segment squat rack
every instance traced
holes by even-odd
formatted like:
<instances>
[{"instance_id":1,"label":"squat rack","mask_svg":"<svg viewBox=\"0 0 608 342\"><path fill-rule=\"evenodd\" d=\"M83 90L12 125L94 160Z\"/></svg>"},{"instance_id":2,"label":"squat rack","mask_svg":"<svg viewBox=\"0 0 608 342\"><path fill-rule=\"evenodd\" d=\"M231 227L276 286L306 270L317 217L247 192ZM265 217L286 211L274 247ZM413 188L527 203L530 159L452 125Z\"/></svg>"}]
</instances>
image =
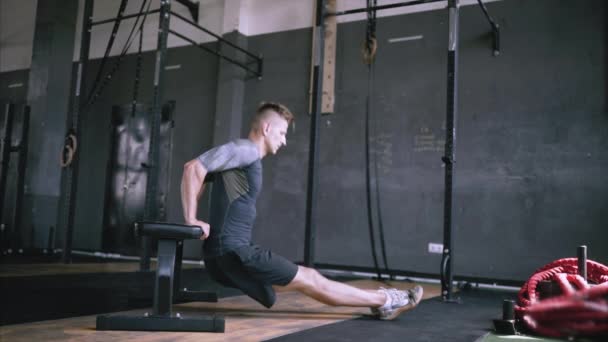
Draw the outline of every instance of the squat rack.
<instances>
[{"instance_id":1,"label":"squat rack","mask_svg":"<svg viewBox=\"0 0 608 342\"><path fill-rule=\"evenodd\" d=\"M459 26L459 0L448 0L449 32L449 39L447 55L447 95L446 118L446 137L444 155L441 159L444 163L445 177L443 228L443 250L440 270L442 294L443 301L452 302L452 290L453 276L452 272L453 258L452 209L452 194L456 139L456 124L458 109L458 48ZM373 6L331 13L326 12L326 0L316 0L316 14L313 58L314 62L311 123L308 171L305 235L304 264L310 267L314 266L314 250L316 235L316 202L318 177L317 173L319 134L319 127L321 111L322 82L324 51L324 19L328 17L346 15L409 6L441 2L446 0L419 0L385 5ZM499 54L499 27L489 15L482 1L477 0L491 26L493 34L493 53L495 57Z\"/></svg>"},{"instance_id":2,"label":"squat rack","mask_svg":"<svg viewBox=\"0 0 608 342\"><path fill-rule=\"evenodd\" d=\"M159 13L159 23L157 40L153 86L153 101L150 136L150 144L147 167L149 171L147 179L144 217L144 221L154 221L158 216L156 205L157 193L159 150L158 141L160 134L161 115L164 98L164 72L166 64L167 42L170 33L207 52L211 53L245 70L247 74L258 78L262 77L263 58L248 51L197 24L199 4L189 0L174 0L190 9L193 21L171 10L171 0L160 0L160 8L146 11L142 8L140 12L97 21L92 21L94 0L85 0L83 17L80 56L77 65L76 85L72 96L73 104L67 117L66 131L78 141L82 125L80 117L87 112L88 102L87 96L82 96L87 90L85 77L88 64L92 26L118 22L122 20ZM64 246L62 254L62 262L69 263L71 259L74 224L79 157L76 151L70 164L63 168L60 208L58 220L58 226L62 227L65 234ZM250 59L247 63L242 63L224 55L218 50L211 49L178 32L171 30L170 22L172 15L213 37L219 41L245 54ZM150 258L151 244L146 237L143 244L140 266L141 270L148 270L150 266ZM249 66L254 63L254 67Z\"/></svg>"}]
</instances>

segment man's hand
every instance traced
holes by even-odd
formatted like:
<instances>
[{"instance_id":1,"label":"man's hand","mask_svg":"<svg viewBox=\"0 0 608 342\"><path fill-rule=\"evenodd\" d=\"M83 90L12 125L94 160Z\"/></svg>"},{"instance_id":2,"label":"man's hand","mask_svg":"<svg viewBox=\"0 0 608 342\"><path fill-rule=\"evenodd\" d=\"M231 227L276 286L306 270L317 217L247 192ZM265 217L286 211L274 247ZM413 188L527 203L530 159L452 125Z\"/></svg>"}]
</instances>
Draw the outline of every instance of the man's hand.
<instances>
[{"instance_id":1,"label":"man's hand","mask_svg":"<svg viewBox=\"0 0 608 342\"><path fill-rule=\"evenodd\" d=\"M203 231L203 233L200 238L200 240L205 240L209 235L210 229L210 225L207 223L203 221L199 220L189 220L185 223L188 225L201 227Z\"/></svg>"}]
</instances>

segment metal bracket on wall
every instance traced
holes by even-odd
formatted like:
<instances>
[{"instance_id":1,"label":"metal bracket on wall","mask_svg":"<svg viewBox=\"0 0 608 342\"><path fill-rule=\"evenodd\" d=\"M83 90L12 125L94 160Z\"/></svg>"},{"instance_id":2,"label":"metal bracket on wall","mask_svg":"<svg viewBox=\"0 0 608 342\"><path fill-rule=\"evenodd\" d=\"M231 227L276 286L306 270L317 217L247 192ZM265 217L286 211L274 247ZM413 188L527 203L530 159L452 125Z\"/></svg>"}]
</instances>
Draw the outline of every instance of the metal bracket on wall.
<instances>
[{"instance_id":1,"label":"metal bracket on wall","mask_svg":"<svg viewBox=\"0 0 608 342\"><path fill-rule=\"evenodd\" d=\"M260 79L262 78L262 72L263 60L261 56L248 51L205 28L179 14L174 12L170 12L170 15L178 18L196 28L216 38L220 42L229 46L243 53L247 57L251 58L250 62L242 63L233 58L227 57L218 51L207 47L203 44L196 41L182 34L170 29L167 31L171 34L205 51L213 54L245 70L250 75L252 75ZM254 70L248 66L254 62L257 66Z\"/></svg>"},{"instance_id":2,"label":"metal bracket on wall","mask_svg":"<svg viewBox=\"0 0 608 342\"><path fill-rule=\"evenodd\" d=\"M199 8L200 6L199 2L196 2L188 0L175 0L179 3L187 7L190 12L194 22L198 22L199 16Z\"/></svg>"},{"instance_id":3,"label":"metal bracket on wall","mask_svg":"<svg viewBox=\"0 0 608 342\"><path fill-rule=\"evenodd\" d=\"M335 61L336 51L337 29L337 20L336 16L325 16L324 21L324 36L321 40L324 44L322 90L322 114L330 114L334 112L335 98ZM313 26L313 63L311 63L310 83L309 94L309 113L312 113L313 75L317 48L316 44L320 44L318 34ZM333 13L337 9L336 0L327 0L325 8L326 12Z\"/></svg>"},{"instance_id":4,"label":"metal bracket on wall","mask_svg":"<svg viewBox=\"0 0 608 342\"><path fill-rule=\"evenodd\" d=\"M493 55L497 57L500 53L500 34L499 25L495 23L494 19L490 16L485 5L482 1L483 0L477 0L479 5L483 12L490 25L492 30L493 48Z\"/></svg>"}]
</instances>

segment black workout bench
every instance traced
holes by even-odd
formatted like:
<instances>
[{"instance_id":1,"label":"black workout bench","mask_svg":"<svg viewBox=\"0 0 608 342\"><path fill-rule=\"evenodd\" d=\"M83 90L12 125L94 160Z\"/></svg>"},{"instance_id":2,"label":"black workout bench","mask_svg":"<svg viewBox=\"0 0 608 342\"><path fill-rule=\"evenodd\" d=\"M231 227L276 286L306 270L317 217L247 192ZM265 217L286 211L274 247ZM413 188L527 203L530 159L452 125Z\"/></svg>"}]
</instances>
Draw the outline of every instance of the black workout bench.
<instances>
[{"instance_id":1,"label":"black workout bench","mask_svg":"<svg viewBox=\"0 0 608 342\"><path fill-rule=\"evenodd\" d=\"M212 293L189 291L185 289L178 289L181 270L183 243L184 239L199 239L203 233L202 227L155 222L140 222L135 224L136 233L141 236L147 236L158 239L157 263L156 280L154 294L154 304L152 314L134 315L97 315L96 330L160 331L224 332L225 326L224 316L204 315L193 317L186 317L179 314L172 315L172 306L174 298L186 301L194 301L217 302L217 295Z\"/></svg>"}]
</instances>

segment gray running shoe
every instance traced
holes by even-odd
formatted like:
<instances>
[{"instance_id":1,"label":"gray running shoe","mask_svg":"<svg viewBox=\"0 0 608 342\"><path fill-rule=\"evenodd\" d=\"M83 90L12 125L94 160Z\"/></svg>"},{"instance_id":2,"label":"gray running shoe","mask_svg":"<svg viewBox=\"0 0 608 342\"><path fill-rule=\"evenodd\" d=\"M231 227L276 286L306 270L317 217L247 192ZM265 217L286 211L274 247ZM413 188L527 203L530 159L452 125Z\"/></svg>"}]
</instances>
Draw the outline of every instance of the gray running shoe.
<instances>
[{"instance_id":1,"label":"gray running shoe","mask_svg":"<svg viewBox=\"0 0 608 342\"><path fill-rule=\"evenodd\" d=\"M372 308L372 313L382 320L393 320L400 314L405 311L418 305L422 298L423 294L423 288L417 284L414 288L404 291L393 288L389 289L381 288L379 290L385 293L390 299L391 303L388 308L383 307L376 308Z\"/></svg>"},{"instance_id":2,"label":"gray running shoe","mask_svg":"<svg viewBox=\"0 0 608 342\"><path fill-rule=\"evenodd\" d=\"M410 304L413 307L417 306L418 304L421 300L423 296L423 289L420 285L416 285L414 288L407 290L409 295L410 300Z\"/></svg>"}]
</instances>

